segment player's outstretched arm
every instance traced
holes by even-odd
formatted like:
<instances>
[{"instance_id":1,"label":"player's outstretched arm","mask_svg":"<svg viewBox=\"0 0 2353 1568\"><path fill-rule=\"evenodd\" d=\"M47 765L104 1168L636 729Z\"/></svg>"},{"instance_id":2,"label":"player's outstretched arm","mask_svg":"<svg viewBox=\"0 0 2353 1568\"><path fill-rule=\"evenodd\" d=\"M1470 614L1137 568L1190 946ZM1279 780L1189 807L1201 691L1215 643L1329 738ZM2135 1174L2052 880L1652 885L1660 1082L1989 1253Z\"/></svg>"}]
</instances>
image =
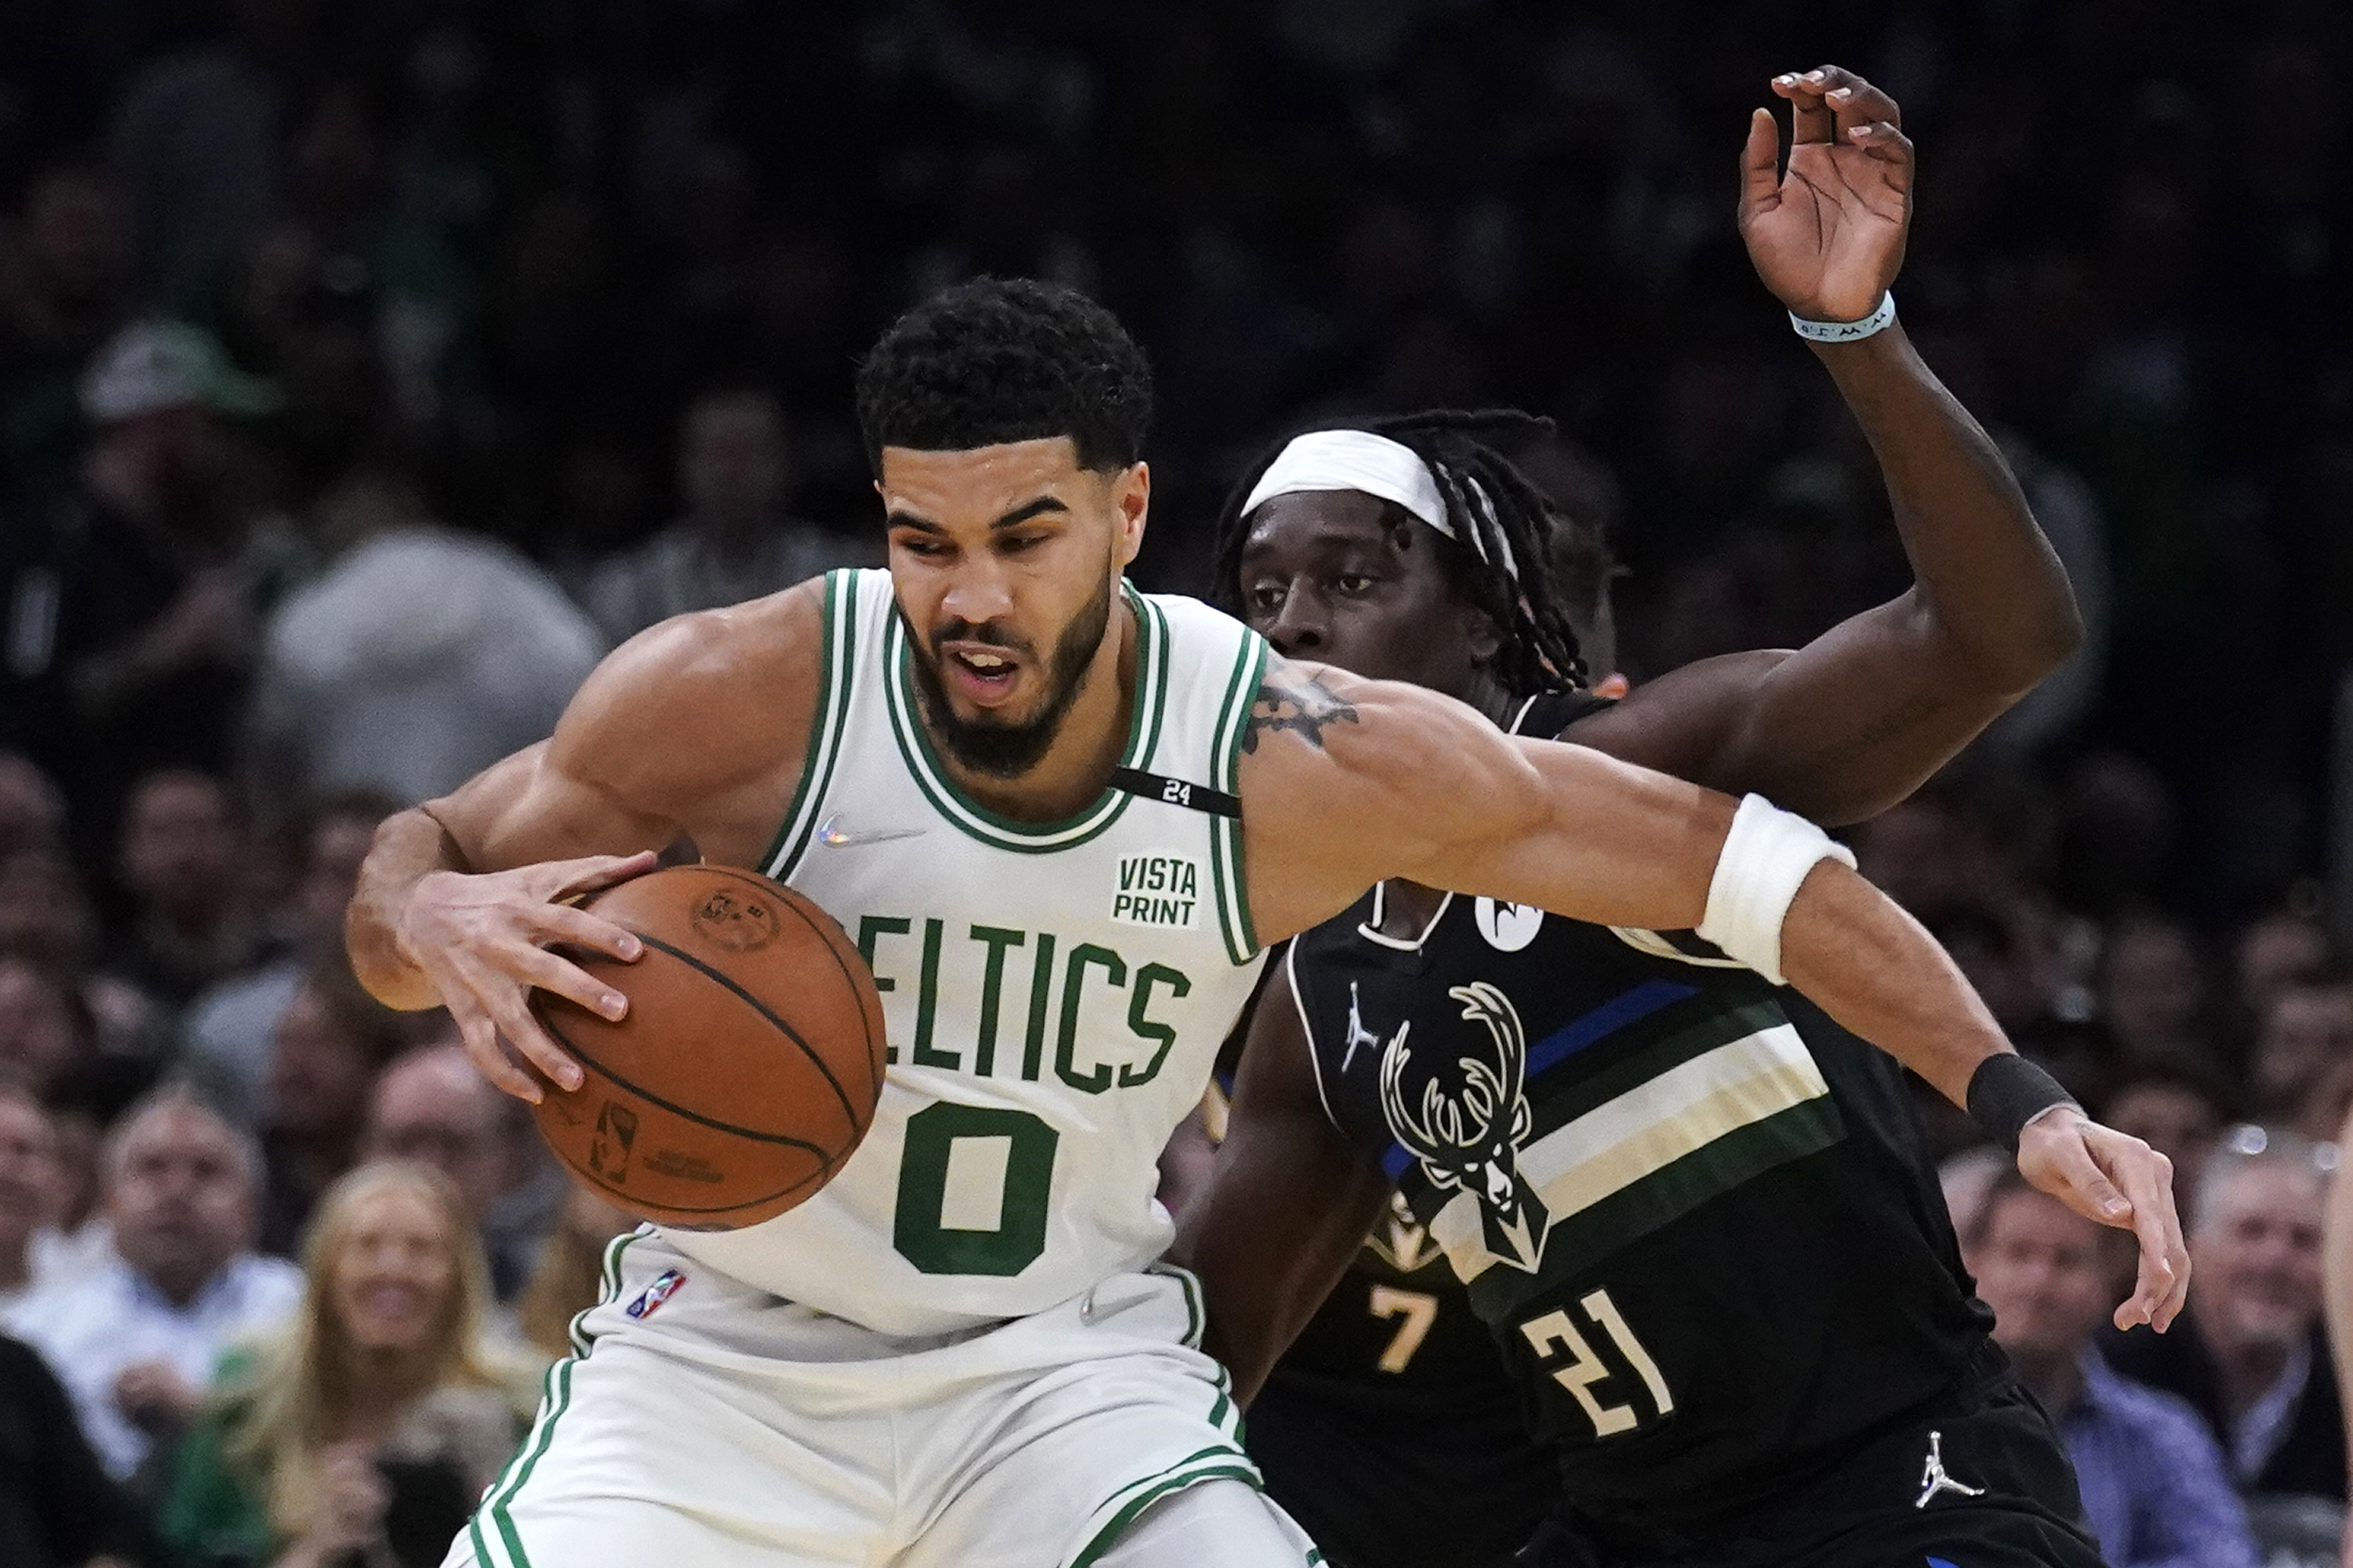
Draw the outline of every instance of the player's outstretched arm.
<instances>
[{"instance_id":1,"label":"player's outstretched arm","mask_svg":"<svg viewBox=\"0 0 2353 1568\"><path fill-rule=\"evenodd\" d=\"M1345 1273L1388 1198L1388 1178L1334 1126L1324 1109L1287 971L1261 991L1236 1078L1226 1132L1207 1182L1184 1212L1171 1257L1200 1275L1208 1303L1207 1349L1232 1371L1236 1399L1247 1406L1273 1366Z\"/></svg>"},{"instance_id":2,"label":"player's outstretched arm","mask_svg":"<svg viewBox=\"0 0 2353 1568\"><path fill-rule=\"evenodd\" d=\"M1826 824L1859 821L1903 799L2076 649L2084 634L2065 574L1993 441L1919 359L1898 324L1855 342L1811 344L1864 430L1880 464L1915 582L1905 593L1841 624L1798 651L1756 651L1697 662L1639 689L1615 710L1579 725L1579 739L1626 758L1731 792L1754 791ZM1913 155L1895 101L1858 75L1828 66L1771 84L1791 106L1794 135L1787 174L1778 172L1779 134L1770 111L1757 110L1744 153L1740 226L1759 276L1788 308L1808 320L1851 320L1870 314L1894 282L1903 258L1911 209Z\"/></svg>"},{"instance_id":3,"label":"player's outstretched arm","mask_svg":"<svg viewBox=\"0 0 2353 1568\"><path fill-rule=\"evenodd\" d=\"M582 685L550 739L494 764L448 795L393 817L379 828L346 916L346 939L358 977L383 1002L404 1008L448 1005L477 1065L495 1085L529 1101L541 1099L540 1083L501 1048L501 1037L560 1088L577 1087L580 1070L531 1016L530 989L549 989L611 1019L624 1016L627 998L547 947L558 943L633 961L638 939L566 901L654 868L658 851L687 835L716 859L748 864L772 827L792 786L812 715L822 634L820 599L806 586L774 600L669 621L617 649Z\"/></svg>"},{"instance_id":4,"label":"player's outstretched arm","mask_svg":"<svg viewBox=\"0 0 2353 1568\"><path fill-rule=\"evenodd\" d=\"M1753 799L1749 804L1616 761L1585 747L1504 736L1468 707L1419 688L1360 680L1329 668L1284 663L1271 670L1252 717L1241 776L1252 910L1262 938L1293 932L1344 909L1366 885L1391 877L1540 908L1588 922L1657 930L1695 929L1775 982L1793 984L1847 1028L1894 1054L1957 1103L1967 1106L1978 1069L2010 1047L1972 987L1920 925L1839 860L1823 858L1820 832ZM2021 1144L2022 1171L2093 1219L2138 1231L2142 1246L2142 1285L2126 1311L2164 1324L2178 1310L2189 1272L2165 1161L2144 1144L2055 1111L2042 1120L2065 1152Z\"/></svg>"}]
</instances>

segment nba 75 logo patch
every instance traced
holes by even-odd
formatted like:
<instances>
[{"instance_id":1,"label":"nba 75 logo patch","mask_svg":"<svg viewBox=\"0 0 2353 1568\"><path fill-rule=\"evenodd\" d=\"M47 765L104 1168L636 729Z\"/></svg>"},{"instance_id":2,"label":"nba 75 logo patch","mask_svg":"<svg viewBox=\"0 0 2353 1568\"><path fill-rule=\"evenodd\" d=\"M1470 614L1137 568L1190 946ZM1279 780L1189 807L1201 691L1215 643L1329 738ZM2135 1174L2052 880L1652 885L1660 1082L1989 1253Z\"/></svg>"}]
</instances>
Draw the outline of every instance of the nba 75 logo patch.
<instances>
[{"instance_id":1,"label":"nba 75 logo patch","mask_svg":"<svg viewBox=\"0 0 2353 1568\"><path fill-rule=\"evenodd\" d=\"M633 1300L625 1308L625 1314L633 1319L643 1319L651 1315L686 1283L688 1277L678 1269L667 1269L659 1276Z\"/></svg>"},{"instance_id":2,"label":"nba 75 logo patch","mask_svg":"<svg viewBox=\"0 0 2353 1568\"><path fill-rule=\"evenodd\" d=\"M1198 861L1191 857L1161 851L1120 858L1117 889L1113 897L1111 918L1116 923L1169 929L1196 930L1199 925L1199 907L1202 875Z\"/></svg>"}]
</instances>

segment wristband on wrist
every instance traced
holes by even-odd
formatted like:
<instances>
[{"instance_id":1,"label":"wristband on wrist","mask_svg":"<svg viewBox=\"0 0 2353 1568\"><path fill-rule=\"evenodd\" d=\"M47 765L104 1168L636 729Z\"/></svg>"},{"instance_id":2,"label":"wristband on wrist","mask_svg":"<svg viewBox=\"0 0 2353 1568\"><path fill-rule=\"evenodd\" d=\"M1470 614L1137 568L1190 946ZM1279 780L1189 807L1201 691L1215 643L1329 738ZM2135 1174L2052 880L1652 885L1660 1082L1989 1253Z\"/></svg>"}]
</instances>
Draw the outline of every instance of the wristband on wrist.
<instances>
[{"instance_id":1,"label":"wristband on wrist","mask_svg":"<svg viewBox=\"0 0 2353 1568\"><path fill-rule=\"evenodd\" d=\"M1815 321L1790 313L1790 321L1797 334L1810 342L1834 343L1858 341L1877 334L1895 320L1895 310L1892 289L1883 291L1877 307L1864 318L1850 321Z\"/></svg>"},{"instance_id":2,"label":"wristband on wrist","mask_svg":"<svg viewBox=\"0 0 2353 1568\"><path fill-rule=\"evenodd\" d=\"M1974 1071L1967 1089L1967 1111L1975 1123L2014 1156L2017 1152L2021 1132L2028 1123L2061 1105L2080 1108L2073 1096L2043 1068L2013 1053L2004 1052L1986 1058Z\"/></svg>"}]
</instances>

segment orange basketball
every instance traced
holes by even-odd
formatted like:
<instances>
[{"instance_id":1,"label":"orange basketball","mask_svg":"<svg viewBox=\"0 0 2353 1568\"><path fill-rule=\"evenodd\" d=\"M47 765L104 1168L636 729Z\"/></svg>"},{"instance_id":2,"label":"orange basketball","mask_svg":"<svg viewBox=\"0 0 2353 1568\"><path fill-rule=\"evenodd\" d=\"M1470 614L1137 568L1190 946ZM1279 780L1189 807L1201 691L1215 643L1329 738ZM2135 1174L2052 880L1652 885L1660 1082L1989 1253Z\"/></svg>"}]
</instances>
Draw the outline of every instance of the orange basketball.
<instances>
[{"instance_id":1,"label":"orange basketball","mask_svg":"<svg viewBox=\"0 0 2353 1568\"><path fill-rule=\"evenodd\" d=\"M749 871L701 864L659 870L597 893L584 906L639 935L645 951L636 963L570 955L629 998L626 1017L615 1024L549 992L533 994L539 1019L580 1064L585 1080L576 1091L550 1090L534 1110L548 1144L575 1175L625 1209L666 1225L705 1230L740 1229L784 1213L817 1192L859 1145L871 1123L885 1074L885 1027L877 987L855 946L831 917L801 895Z\"/></svg>"}]
</instances>

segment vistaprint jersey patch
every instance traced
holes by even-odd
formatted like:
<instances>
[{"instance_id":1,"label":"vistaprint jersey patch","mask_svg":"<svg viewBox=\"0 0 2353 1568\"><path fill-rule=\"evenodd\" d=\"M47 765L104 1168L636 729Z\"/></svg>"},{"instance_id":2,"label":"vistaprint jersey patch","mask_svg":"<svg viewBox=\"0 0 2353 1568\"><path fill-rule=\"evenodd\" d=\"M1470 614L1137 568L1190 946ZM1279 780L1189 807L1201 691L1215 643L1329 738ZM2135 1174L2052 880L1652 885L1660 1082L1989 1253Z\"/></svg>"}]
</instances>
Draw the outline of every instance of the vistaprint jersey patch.
<instances>
[{"instance_id":1,"label":"vistaprint jersey patch","mask_svg":"<svg viewBox=\"0 0 2353 1568\"><path fill-rule=\"evenodd\" d=\"M1168 851L1153 851L1119 858L1116 889L1112 897L1110 920L1122 924L1190 931L1199 929L1206 878L1197 857Z\"/></svg>"}]
</instances>

